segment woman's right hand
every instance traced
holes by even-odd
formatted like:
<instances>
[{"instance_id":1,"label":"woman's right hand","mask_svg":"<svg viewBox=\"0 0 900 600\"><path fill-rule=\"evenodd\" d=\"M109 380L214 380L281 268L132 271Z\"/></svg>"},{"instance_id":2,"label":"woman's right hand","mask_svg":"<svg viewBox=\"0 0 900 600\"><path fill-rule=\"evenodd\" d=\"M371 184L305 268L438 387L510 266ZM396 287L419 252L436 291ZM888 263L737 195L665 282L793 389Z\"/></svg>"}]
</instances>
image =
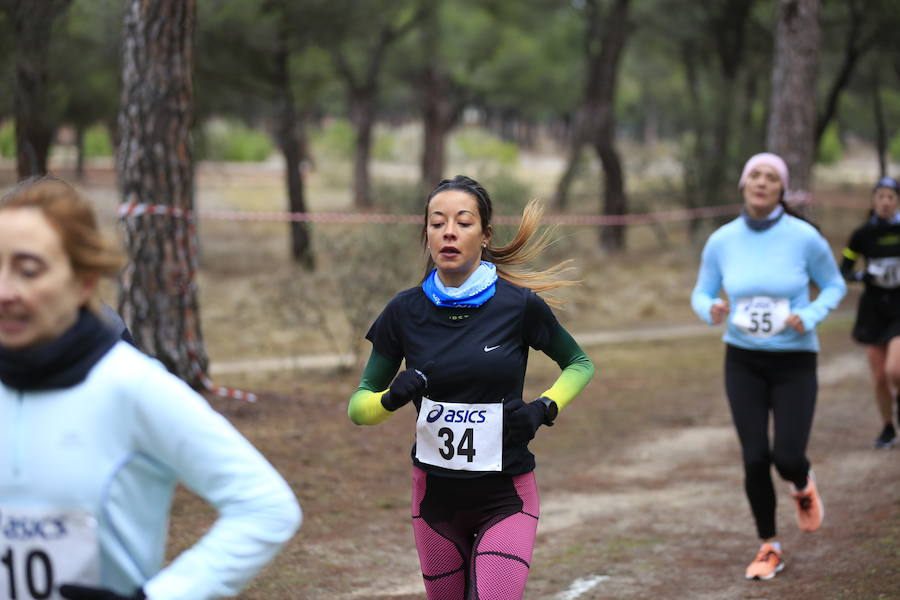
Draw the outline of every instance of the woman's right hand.
<instances>
[{"instance_id":1,"label":"woman's right hand","mask_svg":"<svg viewBox=\"0 0 900 600\"><path fill-rule=\"evenodd\" d=\"M427 389L427 375L434 363L430 361L421 370L409 368L399 373L392 382L388 390L381 398L381 404L387 410L393 412L411 401L421 399Z\"/></svg>"},{"instance_id":2,"label":"woman's right hand","mask_svg":"<svg viewBox=\"0 0 900 600\"><path fill-rule=\"evenodd\" d=\"M729 301L720 299L714 302L711 307L710 314L711 320L714 325L721 324L730 311Z\"/></svg>"}]
</instances>

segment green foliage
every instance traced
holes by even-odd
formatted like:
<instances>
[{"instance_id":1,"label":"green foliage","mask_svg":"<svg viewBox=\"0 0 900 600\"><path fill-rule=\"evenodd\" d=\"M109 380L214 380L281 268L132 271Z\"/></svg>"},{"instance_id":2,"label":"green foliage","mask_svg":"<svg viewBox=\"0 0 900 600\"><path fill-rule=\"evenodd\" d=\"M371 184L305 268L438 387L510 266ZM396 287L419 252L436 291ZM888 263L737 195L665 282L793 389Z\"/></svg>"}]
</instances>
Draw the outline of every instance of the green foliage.
<instances>
[{"instance_id":1,"label":"green foliage","mask_svg":"<svg viewBox=\"0 0 900 600\"><path fill-rule=\"evenodd\" d=\"M373 158L377 160L390 160L395 158L395 142L394 137L390 131L379 128L375 132L373 145L371 150Z\"/></svg>"},{"instance_id":2,"label":"green foliage","mask_svg":"<svg viewBox=\"0 0 900 600\"><path fill-rule=\"evenodd\" d=\"M817 151L817 163L825 165L831 165L840 160L843 154L843 146L840 139L837 123L833 121L825 130L820 141Z\"/></svg>"},{"instance_id":3,"label":"green foliage","mask_svg":"<svg viewBox=\"0 0 900 600\"><path fill-rule=\"evenodd\" d=\"M900 132L897 132L891 139L889 143L888 150L890 156L893 161L900 161ZM0 144L2 144L1 140Z\"/></svg>"},{"instance_id":4,"label":"green foliage","mask_svg":"<svg viewBox=\"0 0 900 600\"><path fill-rule=\"evenodd\" d=\"M85 156L89 158L100 157L108 157L113 155L113 148L112 141L107 128L102 125L98 124L92 126L85 131L84 138L84 150Z\"/></svg>"},{"instance_id":5,"label":"green foliage","mask_svg":"<svg viewBox=\"0 0 900 600\"><path fill-rule=\"evenodd\" d=\"M372 198L379 209L385 212L399 214L418 214L422 209L424 198L416 182L401 180L387 180L379 178L374 180L373 185Z\"/></svg>"},{"instance_id":6,"label":"green foliage","mask_svg":"<svg viewBox=\"0 0 900 600\"><path fill-rule=\"evenodd\" d=\"M311 132L310 139L314 149L314 154L335 158L348 159L352 156L355 134L352 126L347 119L334 119L328 121L323 128Z\"/></svg>"},{"instance_id":7,"label":"green foliage","mask_svg":"<svg viewBox=\"0 0 900 600\"><path fill-rule=\"evenodd\" d=\"M1 126L0 127L0 156L7 158L15 157L16 153L15 132L15 127L13 121L8 121Z\"/></svg>"},{"instance_id":8,"label":"green foliage","mask_svg":"<svg viewBox=\"0 0 900 600\"><path fill-rule=\"evenodd\" d=\"M205 124L197 149L198 159L243 162L259 162L267 159L273 150L273 142L267 134L250 128L240 122L227 120L212 120Z\"/></svg>"},{"instance_id":9,"label":"green foliage","mask_svg":"<svg viewBox=\"0 0 900 600\"><path fill-rule=\"evenodd\" d=\"M503 141L489 132L481 129L466 128L455 134L451 140L451 153L457 152L463 161L481 161L488 160L495 161L501 165L508 166L515 164L518 158L518 148L515 144Z\"/></svg>"}]
</instances>

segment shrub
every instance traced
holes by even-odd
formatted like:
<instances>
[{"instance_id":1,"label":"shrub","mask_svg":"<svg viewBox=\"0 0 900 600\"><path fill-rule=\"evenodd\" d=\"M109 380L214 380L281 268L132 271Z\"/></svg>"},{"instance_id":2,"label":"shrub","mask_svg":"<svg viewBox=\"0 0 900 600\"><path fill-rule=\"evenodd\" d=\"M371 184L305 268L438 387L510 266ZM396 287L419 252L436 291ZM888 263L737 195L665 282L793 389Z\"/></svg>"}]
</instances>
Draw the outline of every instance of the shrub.
<instances>
[{"instance_id":1,"label":"shrub","mask_svg":"<svg viewBox=\"0 0 900 600\"><path fill-rule=\"evenodd\" d=\"M395 149L394 136L387 130L376 129L373 136L372 157L374 159L387 161L395 158Z\"/></svg>"},{"instance_id":2,"label":"shrub","mask_svg":"<svg viewBox=\"0 0 900 600\"><path fill-rule=\"evenodd\" d=\"M85 156L89 158L98 157L105 157L112 156L113 152L112 142L108 130L104 125L97 124L88 128L84 134L84 150Z\"/></svg>"},{"instance_id":3,"label":"shrub","mask_svg":"<svg viewBox=\"0 0 900 600\"><path fill-rule=\"evenodd\" d=\"M202 139L198 147L198 158L203 158L211 160L245 162L257 162L267 160L273 149L273 142L267 134L250 128L243 124L235 121L213 120L204 125L202 132Z\"/></svg>"},{"instance_id":4,"label":"shrub","mask_svg":"<svg viewBox=\"0 0 900 600\"><path fill-rule=\"evenodd\" d=\"M379 208L385 212L399 214L420 214L423 210L424 196L416 182L391 179L389 180L378 178L373 181L372 188L372 198Z\"/></svg>"},{"instance_id":5,"label":"shrub","mask_svg":"<svg viewBox=\"0 0 900 600\"><path fill-rule=\"evenodd\" d=\"M832 122L826 129L820 141L817 153L817 163L825 165L830 165L836 163L841 159L843 152L843 148L836 123Z\"/></svg>"},{"instance_id":6,"label":"shrub","mask_svg":"<svg viewBox=\"0 0 900 600\"><path fill-rule=\"evenodd\" d=\"M314 155L320 154L336 158L348 159L352 156L355 134L349 121L345 119L335 119L330 121L322 128L313 132L310 137L314 150Z\"/></svg>"},{"instance_id":7,"label":"shrub","mask_svg":"<svg viewBox=\"0 0 900 600\"><path fill-rule=\"evenodd\" d=\"M506 171L502 170L490 175L482 175L479 181L488 192L491 198L495 215L520 215L528 201L532 199L533 194L529 186Z\"/></svg>"},{"instance_id":8,"label":"shrub","mask_svg":"<svg viewBox=\"0 0 900 600\"><path fill-rule=\"evenodd\" d=\"M337 353L353 353L357 367L372 347L363 337L375 318L394 294L417 283L425 263L416 226L405 225L351 224L318 229L314 241L316 257L321 257L322 267L311 273L305 273L286 282L293 302L283 309L293 313L293 320L303 323L319 331Z\"/></svg>"},{"instance_id":9,"label":"shrub","mask_svg":"<svg viewBox=\"0 0 900 600\"><path fill-rule=\"evenodd\" d=\"M501 165L508 166L514 165L518 158L518 148L515 144L504 141L484 130L468 128L461 131L451 138L451 153L455 150L460 154L462 159L468 161L481 161L488 160L495 161Z\"/></svg>"},{"instance_id":10,"label":"shrub","mask_svg":"<svg viewBox=\"0 0 900 600\"><path fill-rule=\"evenodd\" d=\"M889 142L888 151L890 156L892 160L900 162L900 132L899 132L893 136Z\"/></svg>"},{"instance_id":11,"label":"shrub","mask_svg":"<svg viewBox=\"0 0 900 600\"><path fill-rule=\"evenodd\" d=\"M1 126L0 127L0 156L7 158L15 157L16 153L15 134L14 122L8 121Z\"/></svg>"}]
</instances>

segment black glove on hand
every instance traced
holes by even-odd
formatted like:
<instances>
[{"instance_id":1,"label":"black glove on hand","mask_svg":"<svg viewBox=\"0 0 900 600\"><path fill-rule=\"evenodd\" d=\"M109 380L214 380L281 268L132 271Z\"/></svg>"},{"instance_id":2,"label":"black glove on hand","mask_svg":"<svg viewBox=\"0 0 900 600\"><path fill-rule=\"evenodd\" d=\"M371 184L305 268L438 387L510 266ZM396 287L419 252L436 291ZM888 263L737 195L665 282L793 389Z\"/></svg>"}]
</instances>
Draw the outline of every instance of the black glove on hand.
<instances>
[{"instance_id":1,"label":"black glove on hand","mask_svg":"<svg viewBox=\"0 0 900 600\"><path fill-rule=\"evenodd\" d=\"M427 375L435 361L430 361L421 370L409 368L399 373L392 382L388 391L381 397L381 404L388 411L394 411L416 399L420 399L427 389Z\"/></svg>"},{"instance_id":2,"label":"black glove on hand","mask_svg":"<svg viewBox=\"0 0 900 600\"><path fill-rule=\"evenodd\" d=\"M101 588L88 587L77 585L64 584L59 589L61 596L70 600L145 600L146 597L142 588L138 588L132 596L123 596L107 589Z\"/></svg>"},{"instance_id":3,"label":"black glove on hand","mask_svg":"<svg viewBox=\"0 0 900 600\"><path fill-rule=\"evenodd\" d=\"M504 404L504 415L506 431L506 442L511 445L525 445L534 437L537 430L546 420L547 407L540 399L526 404L521 399Z\"/></svg>"}]
</instances>

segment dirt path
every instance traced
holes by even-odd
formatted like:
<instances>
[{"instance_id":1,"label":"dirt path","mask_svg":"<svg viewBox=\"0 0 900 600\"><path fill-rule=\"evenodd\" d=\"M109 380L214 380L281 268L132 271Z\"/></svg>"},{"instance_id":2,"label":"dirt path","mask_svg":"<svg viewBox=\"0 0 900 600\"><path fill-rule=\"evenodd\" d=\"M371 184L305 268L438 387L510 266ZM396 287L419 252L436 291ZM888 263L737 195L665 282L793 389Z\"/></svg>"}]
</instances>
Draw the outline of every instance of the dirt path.
<instances>
[{"instance_id":1,"label":"dirt path","mask_svg":"<svg viewBox=\"0 0 900 600\"><path fill-rule=\"evenodd\" d=\"M652 599L808 599L813 600L900 599L900 449L876 451L869 446L878 426L862 355L841 330L822 335L819 406L809 451L826 505L825 525L813 535L798 532L785 484L777 479L779 536L785 548L787 569L772 582L746 582L742 573L758 546L742 484L739 449L721 390L721 344L707 337L625 342L591 349L600 375L556 427L534 441L543 506L526 600ZM332 391L350 383L308 378L297 384L306 391L321 384L321 392L263 399L260 404L276 410L236 405L229 415L294 484L308 517L303 530L273 566L241 596L247 600L296 599L423 600L424 594L408 518L408 451L412 421L400 416L375 428L355 428L346 422L345 396ZM553 369L534 364L539 386L553 376Z\"/></svg>"},{"instance_id":2,"label":"dirt path","mask_svg":"<svg viewBox=\"0 0 900 600\"><path fill-rule=\"evenodd\" d=\"M565 560L557 572L536 566L526 598L552 598L559 600L614 598L690 598L694 600L748 598L900 598L900 576L889 582L875 583L861 595L842 595L840 578L847 576L859 578L859 573L893 558L894 575L900 575L900 541L889 536L885 555L876 560L855 548L864 564L841 565L855 555L840 548L848 538L865 543L855 525L893 506L895 534L897 505L900 495L900 452L875 452L866 443L874 430L871 406L864 405L864 410L820 406L819 431L811 450L828 512L825 528L815 534L801 534L793 525L793 509L782 483L778 518L789 567L775 582L744 582L741 572L755 550L750 514L740 482L739 457L731 423L684 428L619 449L614 460L605 460L580 476L608 484L597 491L576 493L548 490L543 497L536 565L558 562L560 555L578 555L580 546L586 543L585 531L601 531L603 537L623 547L602 561ZM825 402L866 384L864 360L857 350L831 357L819 367ZM403 561L395 564L394 576L350 593L347 598L421 598L421 581L413 552L407 552ZM863 434L848 445L839 441L845 426Z\"/></svg>"}]
</instances>

